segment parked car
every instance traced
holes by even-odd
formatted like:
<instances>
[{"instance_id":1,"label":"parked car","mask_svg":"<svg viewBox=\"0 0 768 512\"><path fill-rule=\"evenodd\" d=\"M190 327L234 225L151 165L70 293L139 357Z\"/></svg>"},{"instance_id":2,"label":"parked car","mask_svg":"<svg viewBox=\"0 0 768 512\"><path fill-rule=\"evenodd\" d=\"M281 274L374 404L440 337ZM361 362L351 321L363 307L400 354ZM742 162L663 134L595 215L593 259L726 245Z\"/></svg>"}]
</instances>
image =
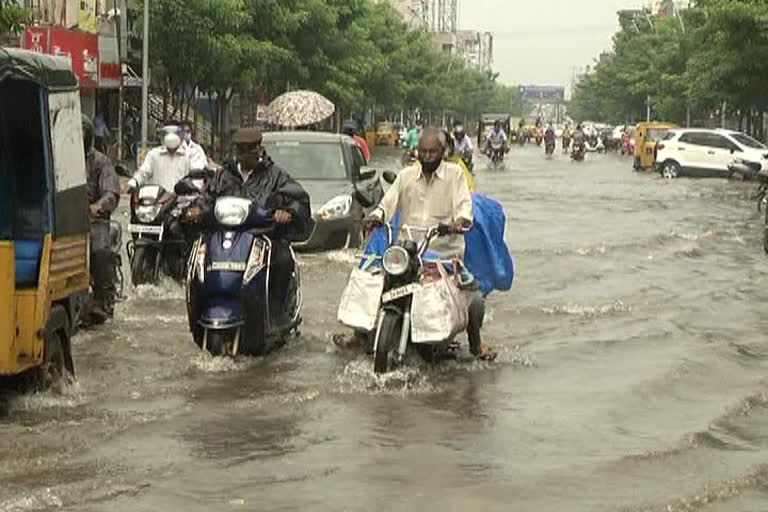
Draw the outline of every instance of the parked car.
<instances>
[{"instance_id":1,"label":"parked car","mask_svg":"<svg viewBox=\"0 0 768 512\"><path fill-rule=\"evenodd\" d=\"M298 250L312 251L352 247L359 247L362 242L361 220L383 197L382 179L392 184L396 176L391 172L380 173L367 166L362 153L352 138L338 134L315 132L270 132L263 135L263 143L268 153L276 163L298 181L309 193L313 209L312 222L305 232L294 241L294 247Z\"/></svg>"},{"instance_id":2,"label":"parked car","mask_svg":"<svg viewBox=\"0 0 768 512\"><path fill-rule=\"evenodd\" d=\"M672 179L683 175L703 177L728 177L730 165L736 158L759 165L762 170L768 168L768 147L762 143L745 134L736 131L717 129L676 129L670 131L657 146L657 169L665 178Z\"/></svg>"}]
</instances>

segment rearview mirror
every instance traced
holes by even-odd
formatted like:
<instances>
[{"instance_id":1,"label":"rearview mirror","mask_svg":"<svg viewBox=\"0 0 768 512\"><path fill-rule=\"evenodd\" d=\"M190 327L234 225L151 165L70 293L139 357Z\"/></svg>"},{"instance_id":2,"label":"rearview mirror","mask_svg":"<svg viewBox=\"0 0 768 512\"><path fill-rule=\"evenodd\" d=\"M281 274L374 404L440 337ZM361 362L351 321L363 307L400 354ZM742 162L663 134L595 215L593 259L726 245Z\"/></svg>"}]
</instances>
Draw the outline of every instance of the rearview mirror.
<instances>
[{"instance_id":1,"label":"rearview mirror","mask_svg":"<svg viewBox=\"0 0 768 512\"><path fill-rule=\"evenodd\" d=\"M376 174L376 170L373 168L366 166L362 166L359 171L359 178L363 180L374 178Z\"/></svg>"},{"instance_id":2,"label":"rearview mirror","mask_svg":"<svg viewBox=\"0 0 768 512\"><path fill-rule=\"evenodd\" d=\"M385 182L389 184L393 184L396 180L397 176L395 172L390 170L386 170L388 171L384 171L382 176Z\"/></svg>"}]
</instances>

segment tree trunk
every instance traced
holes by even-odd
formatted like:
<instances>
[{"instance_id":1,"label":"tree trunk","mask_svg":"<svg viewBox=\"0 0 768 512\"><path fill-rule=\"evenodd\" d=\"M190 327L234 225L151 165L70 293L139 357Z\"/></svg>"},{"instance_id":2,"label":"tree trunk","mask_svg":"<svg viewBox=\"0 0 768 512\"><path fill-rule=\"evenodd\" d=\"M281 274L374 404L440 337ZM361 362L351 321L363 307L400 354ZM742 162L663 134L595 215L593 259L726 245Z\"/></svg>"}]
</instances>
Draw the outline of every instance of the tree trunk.
<instances>
[{"instance_id":1,"label":"tree trunk","mask_svg":"<svg viewBox=\"0 0 768 512\"><path fill-rule=\"evenodd\" d=\"M217 136L215 128L215 111L213 105L213 101L211 92L209 91L207 95L209 101L210 123L210 151L215 154L215 145Z\"/></svg>"}]
</instances>

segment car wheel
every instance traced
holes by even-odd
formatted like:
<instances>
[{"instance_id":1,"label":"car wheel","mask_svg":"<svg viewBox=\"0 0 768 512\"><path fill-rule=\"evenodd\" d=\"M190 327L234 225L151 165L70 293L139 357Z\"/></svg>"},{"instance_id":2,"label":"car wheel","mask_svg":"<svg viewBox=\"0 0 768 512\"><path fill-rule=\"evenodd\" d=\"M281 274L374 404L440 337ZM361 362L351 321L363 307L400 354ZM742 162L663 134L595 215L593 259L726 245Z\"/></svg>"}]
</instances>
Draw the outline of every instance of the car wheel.
<instances>
[{"instance_id":1,"label":"car wheel","mask_svg":"<svg viewBox=\"0 0 768 512\"><path fill-rule=\"evenodd\" d=\"M662 176L666 179L670 180L678 178L680 175L680 166L677 162L673 161L668 161L663 164L662 171Z\"/></svg>"}]
</instances>

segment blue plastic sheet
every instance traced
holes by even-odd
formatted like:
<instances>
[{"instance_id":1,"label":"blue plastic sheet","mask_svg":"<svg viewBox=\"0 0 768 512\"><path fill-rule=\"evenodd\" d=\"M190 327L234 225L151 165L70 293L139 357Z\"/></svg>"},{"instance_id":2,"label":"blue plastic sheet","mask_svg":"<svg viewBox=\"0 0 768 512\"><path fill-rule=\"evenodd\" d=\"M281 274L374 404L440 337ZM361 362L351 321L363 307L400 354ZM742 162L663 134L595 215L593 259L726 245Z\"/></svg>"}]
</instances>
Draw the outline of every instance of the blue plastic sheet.
<instances>
[{"instance_id":1,"label":"blue plastic sheet","mask_svg":"<svg viewBox=\"0 0 768 512\"><path fill-rule=\"evenodd\" d=\"M491 197L478 193L472 193L474 222L472 228L465 235L465 253L464 262L469 272L473 274L482 293L487 294L494 290L503 291L509 290L513 283L515 270L513 259L504 239L506 218L502 205ZM389 245L387 227L378 227L371 235L365 249L365 255L360 265L365 266L367 258L373 259L369 265L380 266L380 260L372 257L383 255ZM395 238L399 227L399 213L397 213L391 223ZM425 256L437 258L437 254Z\"/></svg>"}]
</instances>

